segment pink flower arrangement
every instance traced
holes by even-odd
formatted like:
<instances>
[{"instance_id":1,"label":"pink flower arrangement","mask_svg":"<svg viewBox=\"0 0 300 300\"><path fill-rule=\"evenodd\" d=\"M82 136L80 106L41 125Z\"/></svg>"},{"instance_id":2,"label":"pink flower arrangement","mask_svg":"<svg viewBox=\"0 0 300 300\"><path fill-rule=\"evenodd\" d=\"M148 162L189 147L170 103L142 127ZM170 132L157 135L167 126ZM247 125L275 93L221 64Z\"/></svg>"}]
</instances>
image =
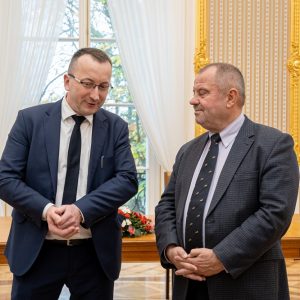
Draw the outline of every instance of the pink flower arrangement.
<instances>
[{"instance_id":1,"label":"pink flower arrangement","mask_svg":"<svg viewBox=\"0 0 300 300\"><path fill-rule=\"evenodd\" d=\"M123 206L119 208L118 212L123 218L122 225L121 223L122 229L122 236L125 237L135 237L143 235L150 233L153 233L154 229L154 227L151 219L147 218L146 216L141 213L130 210L128 207Z\"/></svg>"}]
</instances>

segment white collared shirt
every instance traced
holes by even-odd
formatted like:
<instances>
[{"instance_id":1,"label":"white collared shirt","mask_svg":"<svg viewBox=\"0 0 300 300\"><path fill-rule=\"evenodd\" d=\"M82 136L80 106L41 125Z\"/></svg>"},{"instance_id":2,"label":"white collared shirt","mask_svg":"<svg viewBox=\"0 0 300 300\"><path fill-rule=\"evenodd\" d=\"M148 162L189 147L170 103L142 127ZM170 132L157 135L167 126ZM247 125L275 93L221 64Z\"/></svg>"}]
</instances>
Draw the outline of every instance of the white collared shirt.
<instances>
[{"instance_id":1,"label":"white collared shirt","mask_svg":"<svg viewBox=\"0 0 300 300\"><path fill-rule=\"evenodd\" d=\"M59 149L58 169L57 178L57 189L55 201L55 206L61 206L67 169L67 161L68 151L71 135L75 122L72 117L75 113L66 101L66 97L62 100L61 111L60 144ZM87 191L88 169L90 156L92 137L93 119L93 115L88 115L80 127L81 133L81 148L80 163L76 201L86 195ZM91 231L80 226L80 232L70 238L73 239L87 238L91 237ZM61 237L48 233L45 239L62 239Z\"/></svg>"},{"instance_id":2,"label":"white collared shirt","mask_svg":"<svg viewBox=\"0 0 300 300\"><path fill-rule=\"evenodd\" d=\"M215 169L213 177L205 205L203 217L202 235L203 239L203 247L205 247L205 219L211 203L218 181L220 175L229 153L236 137L239 131L242 126L245 119L244 113L237 118L229 125L223 130L219 133L221 138L221 142L219 144L219 151ZM211 143L209 139L205 146L201 156L195 170L190 186L185 206L183 220L183 239L185 242L185 235L186 221L188 209L193 191L199 174L204 160L208 152ZM213 135L213 133L209 131L209 136Z\"/></svg>"}]
</instances>

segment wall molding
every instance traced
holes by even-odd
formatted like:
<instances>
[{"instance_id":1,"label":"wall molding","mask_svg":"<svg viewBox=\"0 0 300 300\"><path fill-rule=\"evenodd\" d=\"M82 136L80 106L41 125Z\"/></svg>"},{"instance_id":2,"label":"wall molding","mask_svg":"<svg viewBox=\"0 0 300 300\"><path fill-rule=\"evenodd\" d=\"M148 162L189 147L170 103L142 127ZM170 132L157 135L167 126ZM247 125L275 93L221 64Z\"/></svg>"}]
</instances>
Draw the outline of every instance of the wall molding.
<instances>
[{"instance_id":1,"label":"wall molding","mask_svg":"<svg viewBox=\"0 0 300 300\"><path fill-rule=\"evenodd\" d=\"M208 20L207 15L208 11L207 10L207 0L196 0L195 4L196 6L196 17L195 40L195 44L194 67L194 71L196 75L201 68L209 63L207 44L208 40L207 21ZM195 135L198 136L206 131L205 129L200 126L201 125L195 124Z\"/></svg>"},{"instance_id":2,"label":"wall molding","mask_svg":"<svg viewBox=\"0 0 300 300\"><path fill-rule=\"evenodd\" d=\"M287 63L287 67L290 74L290 99L289 103L290 111L289 109L290 114L289 131L292 135L294 139L295 145L295 150L297 155L298 163L300 163L300 103L300 0L292 0L291 3L290 20L291 18L290 29L290 55Z\"/></svg>"}]
</instances>

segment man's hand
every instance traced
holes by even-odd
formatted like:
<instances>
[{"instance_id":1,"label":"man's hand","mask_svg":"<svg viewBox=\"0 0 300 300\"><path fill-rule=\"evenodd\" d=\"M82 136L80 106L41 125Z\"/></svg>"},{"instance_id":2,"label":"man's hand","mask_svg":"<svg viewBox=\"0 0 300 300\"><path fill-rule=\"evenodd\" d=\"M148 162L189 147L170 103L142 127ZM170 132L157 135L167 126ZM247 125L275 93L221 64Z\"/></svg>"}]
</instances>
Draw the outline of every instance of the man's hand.
<instances>
[{"instance_id":1,"label":"man's hand","mask_svg":"<svg viewBox=\"0 0 300 300\"><path fill-rule=\"evenodd\" d=\"M73 205L65 205L58 207L53 206L48 209L47 213L46 218L48 225L49 232L58 235L63 238L67 239L79 232L79 225L82 218L80 211L78 207L72 204Z\"/></svg>"},{"instance_id":2,"label":"man's hand","mask_svg":"<svg viewBox=\"0 0 300 300\"><path fill-rule=\"evenodd\" d=\"M176 275L185 275L185 277L191 276L189 278L196 280L201 281L205 280L205 277L200 274L196 274L197 270L197 267L191 262L187 262L188 255L183 248L178 246L172 245L171 245L167 247L166 252L165 251L168 260L176 267L177 271L176 270Z\"/></svg>"},{"instance_id":3,"label":"man's hand","mask_svg":"<svg viewBox=\"0 0 300 300\"><path fill-rule=\"evenodd\" d=\"M222 263L215 254L212 249L202 248L196 248L191 250L190 254L186 257L186 262L191 264L197 268L197 269L198 270L193 273L200 274L206 277L214 275L219 273L224 270L225 270L224 266ZM195 274L191 274L186 270L183 269L181 270L176 271L176 275L182 275L188 278L193 279Z\"/></svg>"}]
</instances>

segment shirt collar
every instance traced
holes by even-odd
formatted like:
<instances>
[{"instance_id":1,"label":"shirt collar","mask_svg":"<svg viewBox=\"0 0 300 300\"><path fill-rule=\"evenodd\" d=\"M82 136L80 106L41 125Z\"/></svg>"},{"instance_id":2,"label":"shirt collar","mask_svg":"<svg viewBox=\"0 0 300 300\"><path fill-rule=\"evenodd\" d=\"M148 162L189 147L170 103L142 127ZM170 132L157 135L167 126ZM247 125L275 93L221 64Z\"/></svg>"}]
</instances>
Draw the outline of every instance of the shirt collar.
<instances>
[{"instance_id":1,"label":"shirt collar","mask_svg":"<svg viewBox=\"0 0 300 300\"><path fill-rule=\"evenodd\" d=\"M243 124L245 119L245 117L243 113L241 113L237 118L224 129L219 133L222 141L221 141L225 148L227 148L234 140ZM213 133L211 132L209 132L209 136L213 135Z\"/></svg>"},{"instance_id":2,"label":"shirt collar","mask_svg":"<svg viewBox=\"0 0 300 300\"><path fill-rule=\"evenodd\" d=\"M71 108L66 99L66 96L65 96L62 101L62 120L64 121L68 119L73 115L76 115L76 112ZM86 115L85 117L86 119L89 123L91 125L93 121L93 115Z\"/></svg>"}]
</instances>

